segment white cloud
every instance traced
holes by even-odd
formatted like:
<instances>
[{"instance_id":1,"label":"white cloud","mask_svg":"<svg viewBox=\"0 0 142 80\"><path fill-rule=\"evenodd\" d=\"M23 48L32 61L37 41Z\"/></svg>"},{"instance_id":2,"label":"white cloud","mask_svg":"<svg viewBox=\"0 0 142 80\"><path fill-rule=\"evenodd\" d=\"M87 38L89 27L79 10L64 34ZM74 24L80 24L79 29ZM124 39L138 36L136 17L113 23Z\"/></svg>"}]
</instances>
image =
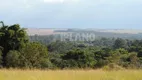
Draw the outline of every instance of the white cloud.
<instances>
[{"instance_id":1,"label":"white cloud","mask_svg":"<svg viewBox=\"0 0 142 80\"><path fill-rule=\"evenodd\" d=\"M44 0L44 2L51 3L63 3L65 1L63 0Z\"/></svg>"},{"instance_id":2,"label":"white cloud","mask_svg":"<svg viewBox=\"0 0 142 80\"><path fill-rule=\"evenodd\" d=\"M79 2L79 0L42 0L46 3L74 3Z\"/></svg>"}]
</instances>

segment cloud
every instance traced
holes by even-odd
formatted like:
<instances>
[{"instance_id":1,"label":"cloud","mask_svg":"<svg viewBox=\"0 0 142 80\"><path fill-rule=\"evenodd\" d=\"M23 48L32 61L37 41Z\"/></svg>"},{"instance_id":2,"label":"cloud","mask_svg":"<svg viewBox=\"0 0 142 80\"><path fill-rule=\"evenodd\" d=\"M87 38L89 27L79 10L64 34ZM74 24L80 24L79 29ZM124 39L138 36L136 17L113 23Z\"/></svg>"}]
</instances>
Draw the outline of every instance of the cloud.
<instances>
[{"instance_id":1,"label":"cloud","mask_svg":"<svg viewBox=\"0 0 142 80\"><path fill-rule=\"evenodd\" d=\"M63 0L42 0L46 3L63 3L65 1Z\"/></svg>"},{"instance_id":2,"label":"cloud","mask_svg":"<svg viewBox=\"0 0 142 80\"><path fill-rule=\"evenodd\" d=\"M79 0L42 0L46 3L74 3L79 2Z\"/></svg>"},{"instance_id":3,"label":"cloud","mask_svg":"<svg viewBox=\"0 0 142 80\"><path fill-rule=\"evenodd\" d=\"M142 18L141 14L142 14L141 8L142 8L141 3L142 5L142 0L0 0L0 19L4 21L7 24L11 24L18 23L26 27L40 27L38 26L47 27L70 27L74 27L81 26L79 27L86 26L111 26L116 26L116 24L123 26L123 24L127 24L132 23L137 24L141 24Z\"/></svg>"}]
</instances>

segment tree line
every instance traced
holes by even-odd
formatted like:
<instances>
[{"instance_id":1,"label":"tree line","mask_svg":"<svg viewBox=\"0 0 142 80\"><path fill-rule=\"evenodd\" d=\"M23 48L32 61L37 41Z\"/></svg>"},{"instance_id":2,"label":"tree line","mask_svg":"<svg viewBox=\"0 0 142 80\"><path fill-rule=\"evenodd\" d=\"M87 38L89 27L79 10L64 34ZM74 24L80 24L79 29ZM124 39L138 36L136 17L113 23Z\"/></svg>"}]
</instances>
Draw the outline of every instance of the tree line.
<instances>
[{"instance_id":1,"label":"tree line","mask_svg":"<svg viewBox=\"0 0 142 80\"><path fill-rule=\"evenodd\" d=\"M3 68L19 68L21 69L26 68L49 69L84 69L89 68L93 69L100 68L107 68L108 66L112 68L116 67L117 68L130 68L141 69L142 67L142 40L133 40L118 38L100 38L93 41L76 42L66 41L60 41L50 42L50 37L44 36L30 36L26 33L25 29L21 28L19 24L15 24L13 25L0 27L0 67Z\"/></svg>"}]
</instances>

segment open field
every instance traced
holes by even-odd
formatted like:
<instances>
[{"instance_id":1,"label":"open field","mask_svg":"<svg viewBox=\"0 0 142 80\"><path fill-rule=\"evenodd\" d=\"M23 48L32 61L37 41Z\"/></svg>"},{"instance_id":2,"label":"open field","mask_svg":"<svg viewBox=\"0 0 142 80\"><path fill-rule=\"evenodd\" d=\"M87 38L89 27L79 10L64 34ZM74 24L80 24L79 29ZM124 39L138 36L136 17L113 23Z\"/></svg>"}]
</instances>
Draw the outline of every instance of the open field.
<instances>
[{"instance_id":1,"label":"open field","mask_svg":"<svg viewBox=\"0 0 142 80\"><path fill-rule=\"evenodd\" d=\"M33 70L0 70L0 80L142 80L142 70L132 70L116 71L110 71L94 70L64 70L60 71L60 70L51 71L47 71Z\"/></svg>"}]
</instances>

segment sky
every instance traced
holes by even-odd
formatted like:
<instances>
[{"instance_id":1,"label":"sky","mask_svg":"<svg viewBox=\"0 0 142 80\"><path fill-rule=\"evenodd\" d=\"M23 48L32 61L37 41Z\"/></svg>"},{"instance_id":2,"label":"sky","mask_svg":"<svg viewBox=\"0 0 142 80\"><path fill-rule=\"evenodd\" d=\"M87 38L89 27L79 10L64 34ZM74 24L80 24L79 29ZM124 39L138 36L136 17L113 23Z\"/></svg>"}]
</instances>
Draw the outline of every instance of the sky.
<instances>
[{"instance_id":1,"label":"sky","mask_svg":"<svg viewBox=\"0 0 142 80\"><path fill-rule=\"evenodd\" d=\"M10 25L15 24L19 24L23 27L28 28L88 28L107 29L142 29L142 0L0 0L0 21L4 21L5 24Z\"/></svg>"}]
</instances>

